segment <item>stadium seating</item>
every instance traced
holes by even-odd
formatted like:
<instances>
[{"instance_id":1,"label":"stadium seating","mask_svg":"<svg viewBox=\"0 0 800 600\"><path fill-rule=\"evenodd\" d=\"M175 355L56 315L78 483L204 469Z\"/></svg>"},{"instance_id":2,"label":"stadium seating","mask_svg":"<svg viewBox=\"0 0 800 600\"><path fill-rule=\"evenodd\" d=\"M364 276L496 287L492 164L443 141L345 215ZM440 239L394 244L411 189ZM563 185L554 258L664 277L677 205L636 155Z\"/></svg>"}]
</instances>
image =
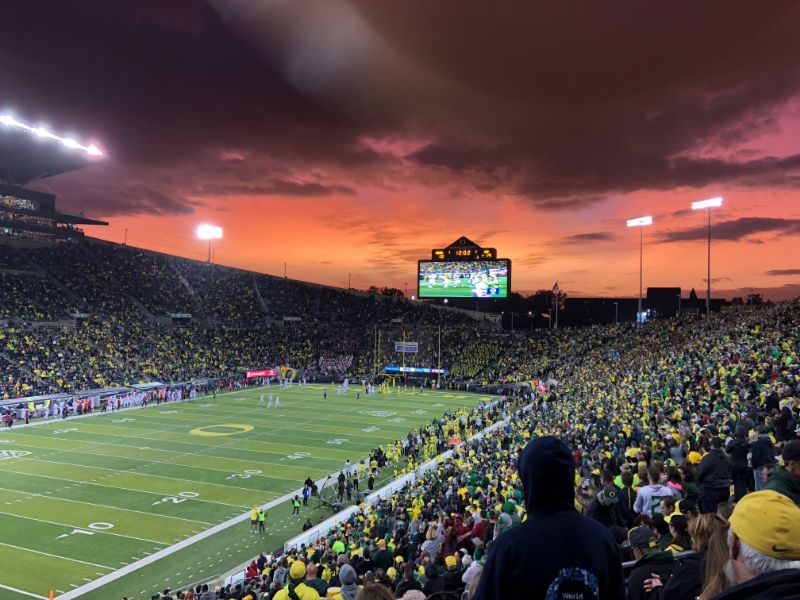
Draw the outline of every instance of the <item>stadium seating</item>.
<instances>
[{"instance_id":1,"label":"stadium seating","mask_svg":"<svg viewBox=\"0 0 800 600\"><path fill-rule=\"evenodd\" d=\"M0 364L9 365L0 379L0 397L9 398L153 381L171 383L206 377L214 379L243 373L247 368L286 363L307 376L362 376L373 372L375 331L381 328L380 356L396 356L393 343L406 337L419 343L420 351L413 359L420 365L435 366L438 362L438 330L442 330L442 364L451 364L460 342L472 335L471 319L463 314L385 297L299 282L97 241L19 246L0 245L0 319L8 318L12 326L0 334ZM172 315L191 315L191 323L174 324Z\"/></svg>"},{"instance_id":2,"label":"stadium seating","mask_svg":"<svg viewBox=\"0 0 800 600\"><path fill-rule=\"evenodd\" d=\"M419 587L423 596L443 591L474 593L496 535L527 520L516 463L528 440L550 435L564 442L576 461L575 509L606 527L616 539L620 556L631 559L641 536L658 551L706 551L711 543L722 544L727 522L698 521L708 532L685 524L701 512L730 516L730 504L762 485L790 496L792 487L781 486L780 454L800 436L800 301L737 309L708 317L654 320L642 326L623 324L507 335L481 330L464 314L414 303L309 284L95 242L83 242L24 249L0 247L0 317L10 320L0 331L0 393L6 398L150 381L179 382L201 377L228 378L254 366L287 364L310 376L362 376L373 372L375 344L380 358L397 357L393 343L403 339L419 342L416 364L448 367L451 385L506 384L531 410L515 415L508 427L461 448L454 458L383 503L367 508L328 532L319 543L262 562L238 590L226 591L219 598L265 598L287 583L284 575L297 560L317 565L319 587L349 586L351 566L360 585L382 584L399 593ZM708 578L698 572L685 583L694 595L710 598L727 588L725 577ZM459 423L459 414L439 419L421 433L429 442ZM663 577L647 586L666 586L684 564L662 555ZM709 478L709 464L718 459L729 469L729 478ZM643 588L634 563L628 583L630 598ZM464 416L470 433L498 416L487 416L478 424L475 413ZM176 325L168 316L176 312L192 314L191 323ZM215 600L214 591L205 597L191 590L183 597ZM628 543L628 531L643 526ZM63 318L77 311L87 318ZM719 446L730 446L730 459ZM722 574L724 563L711 566Z\"/></svg>"}]
</instances>

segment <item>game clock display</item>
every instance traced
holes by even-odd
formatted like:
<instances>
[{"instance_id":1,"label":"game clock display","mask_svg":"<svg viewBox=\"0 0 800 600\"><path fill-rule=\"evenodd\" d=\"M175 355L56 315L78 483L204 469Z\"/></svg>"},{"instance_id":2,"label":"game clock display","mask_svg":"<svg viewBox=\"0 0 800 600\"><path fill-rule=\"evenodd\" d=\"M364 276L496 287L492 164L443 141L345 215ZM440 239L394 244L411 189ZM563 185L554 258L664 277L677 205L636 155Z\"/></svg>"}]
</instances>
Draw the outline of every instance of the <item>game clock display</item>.
<instances>
[{"instance_id":1,"label":"game clock display","mask_svg":"<svg viewBox=\"0 0 800 600\"><path fill-rule=\"evenodd\" d=\"M507 298L509 290L511 265L509 259L498 259L494 260L460 261L419 261L418 272L418 298Z\"/></svg>"}]
</instances>

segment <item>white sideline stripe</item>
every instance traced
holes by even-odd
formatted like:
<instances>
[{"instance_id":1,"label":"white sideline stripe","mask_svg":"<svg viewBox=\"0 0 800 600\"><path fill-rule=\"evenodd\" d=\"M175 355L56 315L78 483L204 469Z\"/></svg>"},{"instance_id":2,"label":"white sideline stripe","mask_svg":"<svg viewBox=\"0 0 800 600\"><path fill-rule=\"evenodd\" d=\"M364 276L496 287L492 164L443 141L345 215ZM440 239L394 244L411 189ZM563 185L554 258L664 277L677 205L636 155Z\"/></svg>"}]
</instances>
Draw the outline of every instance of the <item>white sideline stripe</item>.
<instances>
[{"instance_id":1,"label":"white sideline stripe","mask_svg":"<svg viewBox=\"0 0 800 600\"><path fill-rule=\"evenodd\" d=\"M39 596L39 595L22 590L0 583L0 588L8 590L26 596L39 599L40 600L48 600L48 598L43 596Z\"/></svg>"},{"instance_id":2,"label":"white sideline stripe","mask_svg":"<svg viewBox=\"0 0 800 600\"><path fill-rule=\"evenodd\" d=\"M143 567L162 559L224 530L232 526L250 519L250 511L222 523L148 556L142 559L59 596L58 600L72 600L78 598L87 593L110 583ZM262 506L265 509L271 509L301 493L301 490L294 490Z\"/></svg>"},{"instance_id":3,"label":"white sideline stripe","mask_svg":"<svg viewBox=\"0 0 800 600\"><path fill-rule=\"evenodd\" d=\"M83 564L113 571L114 567L99 564L53 554L28 548L21 547L11 544L0 542L0 546L4 546L23 551L39 554L50 557Z\"/></svg>"},{"instance_id":4,"label":"white sideline stripe","mask_svg":"<svg viewBox=\"0 0 800 600\"><path fill-rule=\"evenodd\" d=\"M124 407L110 412L94 411L88 414L78 415L71 415L65 419L60 416L55 416L52 418L46 419L39 417L27 424L23 423L14 425L15 430L48 424L52 424L65 423L77 419L89 418L95 416L115 414L122 412L141 410L143 408L163 408L168 405L177 405L188 402L193 402L207 399L211 396L199 396L192 400L188 399L166 402L156 405L151 403L146 407L139 405L128 407ZM242 393L242 391L220 392L217 396L227 395L237 393ZM266 388L266 386L259 386L246 391L243 393L252 392ZM7 430L11 432L13 428Z\"/></svg>"}]
</instances>

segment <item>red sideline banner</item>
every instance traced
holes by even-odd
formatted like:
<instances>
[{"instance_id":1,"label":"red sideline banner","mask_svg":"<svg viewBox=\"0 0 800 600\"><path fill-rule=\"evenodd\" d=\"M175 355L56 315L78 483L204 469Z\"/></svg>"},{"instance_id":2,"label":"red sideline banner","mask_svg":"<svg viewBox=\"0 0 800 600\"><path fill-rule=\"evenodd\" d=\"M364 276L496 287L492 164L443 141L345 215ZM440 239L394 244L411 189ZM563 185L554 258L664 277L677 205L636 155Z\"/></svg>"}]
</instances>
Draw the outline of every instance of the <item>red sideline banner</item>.
<instances>
[{"instance_id":1,"label":"red sideline banner","mask_svg":"<svg viewBox=\"0 0 800 600\"><path fill-rule=\"evenodd\" d=\"M277 371L274 369L263 369L265 370L250 371L246 371L246 379L256 378L267 377L273 377L277 375Z\"/></svg>"}]
</instances>

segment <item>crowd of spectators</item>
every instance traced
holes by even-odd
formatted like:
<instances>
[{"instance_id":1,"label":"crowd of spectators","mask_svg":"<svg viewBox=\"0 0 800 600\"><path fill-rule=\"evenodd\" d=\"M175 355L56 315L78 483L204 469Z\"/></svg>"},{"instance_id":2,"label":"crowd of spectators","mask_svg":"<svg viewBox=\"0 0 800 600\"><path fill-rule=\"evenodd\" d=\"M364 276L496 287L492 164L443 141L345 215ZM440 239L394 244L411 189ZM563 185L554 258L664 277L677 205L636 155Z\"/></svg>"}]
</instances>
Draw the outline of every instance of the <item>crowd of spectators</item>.
<instances>
[{"instance_id":1,"label":"crowd of spectators","mask_svg":"<svg viewBox=\"0 0 800 600\"><path fill-rule=\"evenodd\" d=\"M514 370L505 375L523 380L539 375L541 363L559 384L533 395L529 411L517 413L501 431L462 446L453 457L385 501L369 505L314 543L275 557L261 557L257 572L237 588L220 591L219 598L282 598L293 593L303 598L443 598L638 598L680 599L799 598L800 580L800 366L796 360L800 336L800 304L794 302L689 321L655 321L641 327L590 328L558 333L550 346L538 344L537 338L511 342L518 349L500 358Z\"/></svg>"},{"instance_id":2,"label":"crowd of spectators","mask_svg":"<svg viewBox=\"0 0 800 600\"><path fill-rule=\"evenodd\" d=\"M0 334L0 399L155 381L175 383L201 377L220 378L247 369L286 364L305 376L368 377L384 365L403 362L392 344L406 337L419 343L419 352L406 358L417 366L451 365L461 344L472 332L469 317L456 312L426 306L391 297L337 289L175 257L95 240L19 247L0 244L0 318L11 322ZM441 327L442 353L439 357L438 331Z\"/></svg>"},{"instance_id":3,"label":"crowd of spectators","mask_svg":"<svg viewBox=\"0 0 800 600\"><path fill-rule=\"evenodd\" d=\"M37 273L0 272L0 318L17 317L30 321L51 321L78 311L77 306L68 295Z\"/></svg>"}]
</instances>

